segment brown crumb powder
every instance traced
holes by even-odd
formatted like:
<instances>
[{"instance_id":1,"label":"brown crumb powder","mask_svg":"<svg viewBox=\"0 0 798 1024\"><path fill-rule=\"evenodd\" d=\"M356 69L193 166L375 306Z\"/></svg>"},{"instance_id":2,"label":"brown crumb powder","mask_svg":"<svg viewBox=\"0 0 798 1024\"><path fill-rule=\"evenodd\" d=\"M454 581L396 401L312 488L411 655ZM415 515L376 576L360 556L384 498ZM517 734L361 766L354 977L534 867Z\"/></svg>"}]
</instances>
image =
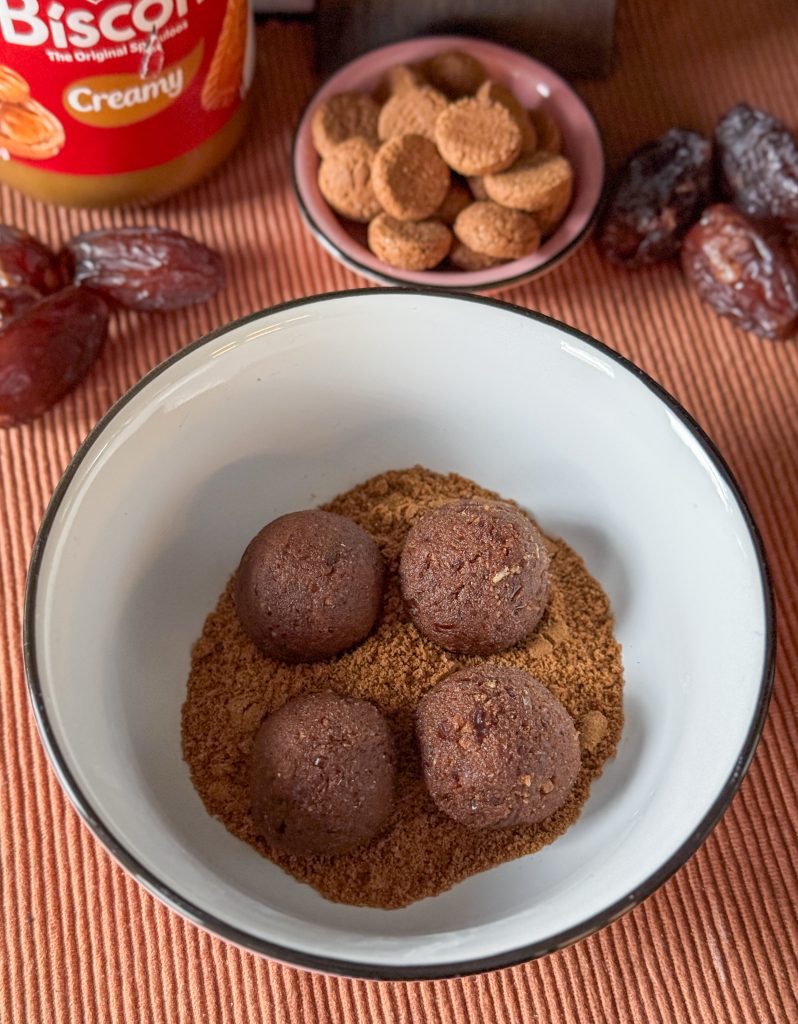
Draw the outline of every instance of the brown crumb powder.
<instances>
[{"instance_id":1,"label":"brown crumb powder","mask_svg":"<svg viewBox=\"0 0 798 1024\"><path fill-rule=\"evenodd\" d=\"M596 710L592 710L583 716L578 723L578 728L580 736L580 745L583 751L594 751L606 734L609 723L605 715Z\"/></svg>"},{"instance_id":2,"label":"brown crumb powder","mask_svg":"<svg viewBox=\"0 0 798 1024\"><path fill-rule=\"evenodd\" d=\"M608 599L576 553L562 540L547 538L552 556L551 600L540 624L530 640L490 659L452 655L422 638L405 614L396 573L405 535L415 520L429 510L454 499L498 496L455 474L441 475L419 467L380 474L322 507L352 518L373 535L390 567L382 618L375 632L360 646L328 662L292 666L264 657L240 630L228 584L195 646L182 718L182 748L195 786L206 807L233 834L332 901L393 909L444 891L465 878L509 860L535 852L563 833L577 818L606 760L615 754L623 723L621 660ZM565 805L539 825L491 831L470 831L437 811L423 784L414 734L414 712L421 696L450 672L485 660L530 671L557 696L578 724L589 723L579 776ZM249 809L248 775L250 750L261 719L299 693L325 690L372 701L388 716L396 738L398 755L397 799L393 815L381 833L369 844L339 855L292 856L271 848L255 832Z\"/></svg>"}]
</instances>

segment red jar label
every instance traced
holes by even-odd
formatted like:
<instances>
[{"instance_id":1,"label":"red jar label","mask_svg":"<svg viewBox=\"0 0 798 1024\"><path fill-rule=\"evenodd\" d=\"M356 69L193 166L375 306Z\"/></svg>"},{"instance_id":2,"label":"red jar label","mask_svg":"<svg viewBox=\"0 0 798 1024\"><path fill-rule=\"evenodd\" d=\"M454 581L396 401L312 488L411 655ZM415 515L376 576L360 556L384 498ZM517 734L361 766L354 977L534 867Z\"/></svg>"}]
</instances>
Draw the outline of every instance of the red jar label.
<instances>
[{"instance_id":1,"label":"red jar label","mask_svg":"<svg viewBox=\"0 0 798 1024\"><path fill-rule=\"evenodd\" d=\"M219 131L239 107L251 77L253 59L248 0L0 0L0 158L70 174L111 174L141 170L189 152Z\"/></svg>"}]
</instances>

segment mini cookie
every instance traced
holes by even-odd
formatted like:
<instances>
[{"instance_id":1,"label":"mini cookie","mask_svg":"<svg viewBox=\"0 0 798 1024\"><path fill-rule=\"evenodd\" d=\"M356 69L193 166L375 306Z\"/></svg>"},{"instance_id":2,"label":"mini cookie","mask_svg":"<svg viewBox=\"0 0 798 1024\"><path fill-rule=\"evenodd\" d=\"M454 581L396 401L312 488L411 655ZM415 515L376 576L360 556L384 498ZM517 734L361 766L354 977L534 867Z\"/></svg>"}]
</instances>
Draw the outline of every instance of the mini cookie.
<instances>
[{"instance_id":1,"label":"mini cookie","mask_svg":"<svg viewBox=\"0 0 798 1024\"><path fill-rule=\"evenodd\" d=\"M476 200L485 201L489 199L487 192L485 188L483 178L479 176L471 176L467 178L467 182L473 195Z\"/></svg>"},{"instance_id":2,"label":"mini cookie","mask_svg":"<svg viewBox=\"0 0 798 1024\"><path fill-rule=\"evenodd\" d=\"M509 89L499 83L492 80L486 80L476 93L478 99L500 103L513 115L521 131L522 142L521 149L522 154L534 152L537 147L537 134L523 106Z\"/></svg>"},{"instance_id":3,"label":"mini cookie","mask_svg":"<svg viewBox=\"0 0 798 1024\"><path fill-rule=\"evenodd\" d=\"M468 272L473 272L489 268L500 264L502 260L480 253L476 252L456 239L449 254L449 260L457 269Z\"/></svg>"},{"instance_id":4,"label":"mini cookie","mask_svg":"<svg viewBox=\"0 0 798 1024\"><path fill-rule=\"evenodd\" d=\"M552 233L559 225L562 221L570 203L570 193L563 200L562 198L541 210L535 211L532 215L536 221L540 229L542 236L546 237Z\"/></svg>"},{"instance_id":5,"label":"mini cookie","mask_svg":"<svg viewBox=\"0 0 798 1024\"><path fill-rule=\"evenodd\" d=\"M440 156L433 142L421 135L401 135L384 143L377 152L371 171L374 193L384 210L391 216L399 220L422 220L435 213L449 190L450 180L450 170Z\"/></svg>"},{"instance_id":6,"label":"mini cookie","mask_svg":"<svg viewBox=\"0 0 798 1024\"><path fill-rule=\"evenodd\" d=\"M454 181L451 185L443 201L435 212L434 216L449 226L452 226L460 212L473 201L471 193L467 187L458 181Z\"/></svg>"},{"instance_id":7,"label":"mini cookie","mask_svg":"<svg viewBox=\"0 0 798 1024\"><path fill-rule=\"evenodd\" d=\"M449 104L444 95L430 86L420 86L415 88L405 89L391 97L382 108L379 114L378 125L379 138L384 141L398 135L411 134L423 135L433 141L435 140L435 125L438 117Z\"/></svg>"},{"instance_id":8,"label":"mini cookie","mask_svg":"<svg viewBox=\"0 0 798 1024\"><path fill-rule=\"evenodd\" d=\"M371 168L378 147L362 137L356 136L339 144L321 162L318 178L319 188L326 201L341 215L357 222L367 222L380 212L381 206L375 195L371 179Z\"/></svg>"},{"instance_id":9,"label":"mini cookie","mask_svg":"<svg viewBox=\"0 0 798 1024\"><path fill-rule=\"evenodd\" d=\"M540 230L534 218L526 213L501 206L493 202L478 201L463 210L455 222L454 231L456 238L473 251L500 259L517 259L536 251L540 243Z\"/></svg>"},{"instance_id":10,"label":"mini cookie","mask_svg":"<svg viewBox=\"0 0 798 1024\"><path fill-rule=\"evenodd\" d=\"M314 113L311 123L311 135L314 146L321 157L327 156L340 143L351 137L360 136L372 141L377 141L377 124L379 113L379 107L371 97L365 94L349 92L332 96L321 104Z\"/></svg>"},{"instance_id":11,"label":"mini cookie","mask_svg":"<svg viewBox=\"0 0 798 1024\"><path fill-rule=\"evenodd\" d=\"M452 99L473 95L486 79L486 71L480 62L469 54L455 50L438 53L423 63L424 73L431 84Z\"/></svg>"},{"instance_id":12,"label":"mini cookie","mask_svg":"<svg viewBox=\"0 0 798 1024\"><path fill-rule=\"evenodd\" d=\"M542 109L538 108L528 111L528 118L536 130L538 148L551 153L559 154L562 150L562 137L560 128L552 116Z\"/></svg>"},{"instance_id":13,"label":"mini cookie","mask_svg":"<svg viewBox=\"0 0 798 1024\"><path fill-rule=\"evenodd\" d=\"M452 235L448 227L438 220L428 220L417 222L399 221L382 212L370 222L368 233L369 247L376 256L389 265L403 269L421 271L433 268L445 258L451 245Z\"/></svg>"},{"instance_id":14,"label":"mini cookie","mask_svg":"<svg viewBox=\"0 0 798 1024\"><path fill-rule=\"evenodd\" d=\"M435 141L442 156L453 169L466 176L490 174L503 170L511 165L519 155L521 147L521 132L512 114L500 103L467 98L451 104L440 114L435 126Z\"/></svg>"},{"instance_id":15,"label":"mini cookie","mask_svg":"<svg viewBox=\"0 0 798 1024\"><path fill-rule=\"evenodd\" d=\"M567 158L541 150L519 158L513 166L502 172L485 176L484 184L490 198L501 205L530 212L536 212L552 207L564 212L571 198L573 183L573 170Z\"/></svg>"},{"instance_id":16,"label":"mini cookie","mask_svg":"<svg viewBox=\"0 0 798 1024\"><path fill-rule=\"evenodd\" d=\"M374 94L378 103L385 103L387 99L404 91L409 88L414 88L426 84L426 80L420 69L406 64L396 64L387 70Z\"/></svg>"}]
</instances>

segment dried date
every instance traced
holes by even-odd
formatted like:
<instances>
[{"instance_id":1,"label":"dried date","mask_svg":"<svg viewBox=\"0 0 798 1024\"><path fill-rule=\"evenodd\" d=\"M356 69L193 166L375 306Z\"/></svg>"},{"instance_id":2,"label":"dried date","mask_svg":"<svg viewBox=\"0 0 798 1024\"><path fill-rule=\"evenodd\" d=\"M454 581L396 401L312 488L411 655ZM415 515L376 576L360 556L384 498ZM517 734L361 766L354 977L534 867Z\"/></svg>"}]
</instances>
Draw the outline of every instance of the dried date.
<instances>
[{"instance_id":1,"label":"dried date","mask_svg":"<svg viewBox=\"0 0 798 1024\"><path fill-rule=\"evenodd\" d=\"M41 294L34 288L20 285L11 287L0 287L0 329L17 316L24 312L32 306L42 298Z\"/></svg>"},{"instance_id":2,"label":"dried date","mask_svg":"<svg viewBox=\"0 0 798 1024\"><path fill-rule=\"evenodd\" d=\"M0 224L0 288L28 287L43 295L56 290L65 283L60 263L56 254L33 236L10 225Z\"/></svg>"},{"instance_id":3,"label":"dried date","mask_svg":"<svg viewBox=\"0 0 798 1024\"><path fill-rule=\"evenodd\" d=\"M216 293L224 284L224 270L220 255L203 244L175 231L153 227L132 227L89 232L73 238L64 249L64 261L76 283L91 289L114 303L130 309L146 311L166 311L205 301Z\"/></svg>"},{"instance_id":4,"label":"dried date","mask_svg":"<svg viewBox=\"0 0 798 1024\"><path fill-rule=\"evenodd\" d=\"M727 196L746 214L757 219L774 219L798 228L798 148L792 135L780 121L768 113L739 103L721 118L715 128L715 142L721 182Z\"/></svg>"},{"instance_id":5,"label":"dried date","mask_svg":"<svg viewBox=\"0 0 798 1024\"><path fill-rule=\"evenodd\" d=\"M100 352L106 337L109 312L103 298L81 288L70 286L42 300L18 316L0 330L0 427L12 426L31 419L41 414L82 380Z\"/></svg>"},{"instance_id":6,"label":"dried date","mask_svg":"<svg viewBox=\"0 0 798 1024\"><path fill-rule=\"evenodd\" d=\"M787 234L786 243L787 251L796 273L798 273L798 234Z\"/></svg>"},{"instance_id":7,"label":"dried date","mask_svg":"<svg viewBox=\"0 0 798 1024\"><path fill-rule=\"evenodd\" d=\"M694 131L673 129L634 152L622 169L602 220L597 237L599 247L611 262L632 269L669 259L678 252L682 239L711 197L711 147L709 141Z\"/></svg>"},{"instance_id":8,"label":"dried date","mask_svg":"<svg viewBox=\"0 0 798 1024\"><path fill-rule=\"evenodd\" d=\"M720 315L730 318L738 327L768 339L781 339L793 335L798 325L798 276L786 250L779 239L730 205L717 204L707 208L685 237L682 248L682 264L687 277L696 287L700 296Z\"/></svg>"}]
</instances>

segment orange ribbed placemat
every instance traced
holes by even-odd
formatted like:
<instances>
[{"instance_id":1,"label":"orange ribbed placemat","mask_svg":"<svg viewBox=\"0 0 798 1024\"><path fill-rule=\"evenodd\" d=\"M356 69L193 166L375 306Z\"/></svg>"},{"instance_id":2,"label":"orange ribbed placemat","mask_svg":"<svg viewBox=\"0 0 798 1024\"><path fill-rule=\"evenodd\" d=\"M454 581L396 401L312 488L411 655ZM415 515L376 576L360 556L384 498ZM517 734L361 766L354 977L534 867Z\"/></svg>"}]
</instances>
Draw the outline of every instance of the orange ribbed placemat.
<instances>
[{"instance_id":1,"label":"orange ribbed placemat","mask_svg":"<svg viewBox=\"0 0 798 1024\"><path fill-rule=\"evenodd\" d=\"M471 979L421 984L372 984L326 978L279 966L217 941L162 907L114 864L74 814L49 769L28 707L19 638L27 558L45 505L69 458L99 415L148 368L206 330L241 314L285 299L363 284L323 252L303 229L288 183L291 136L302 106L313 90L308 26L281 22L261 26L256 115L244 145L221 171L201 186L151 211L91 213L48 208L0 190L0 217L38 233L53 244L92 225L154 219L202 237L226 253L231 279L226 291L206 306L161 317L119 317L112 341L85 384L41 420L20 430L0 431L0 1016L1 1024L150 1024L154 1022L460 1022L747 1022L785 1024L798 1020L797 758L798 720L798 342L768 343L734 330L696 301L673 266L626 274L606 266L591 243L551 276L506 293L509 300L541 310L599 337L636 361L674 393L716 440L747 493L771 558L779 612L779 666L771 715L749 776L722 822L700 852L647 902L605 930L573 947L523 967ZM796 127L798 21L787 0L650 3L622 4L618 27L616 69L610 80L580 86L604 129L611 161L675 123L710 130L717 115L741 97L771 110Z\"/></svg>"}]
</instances>

